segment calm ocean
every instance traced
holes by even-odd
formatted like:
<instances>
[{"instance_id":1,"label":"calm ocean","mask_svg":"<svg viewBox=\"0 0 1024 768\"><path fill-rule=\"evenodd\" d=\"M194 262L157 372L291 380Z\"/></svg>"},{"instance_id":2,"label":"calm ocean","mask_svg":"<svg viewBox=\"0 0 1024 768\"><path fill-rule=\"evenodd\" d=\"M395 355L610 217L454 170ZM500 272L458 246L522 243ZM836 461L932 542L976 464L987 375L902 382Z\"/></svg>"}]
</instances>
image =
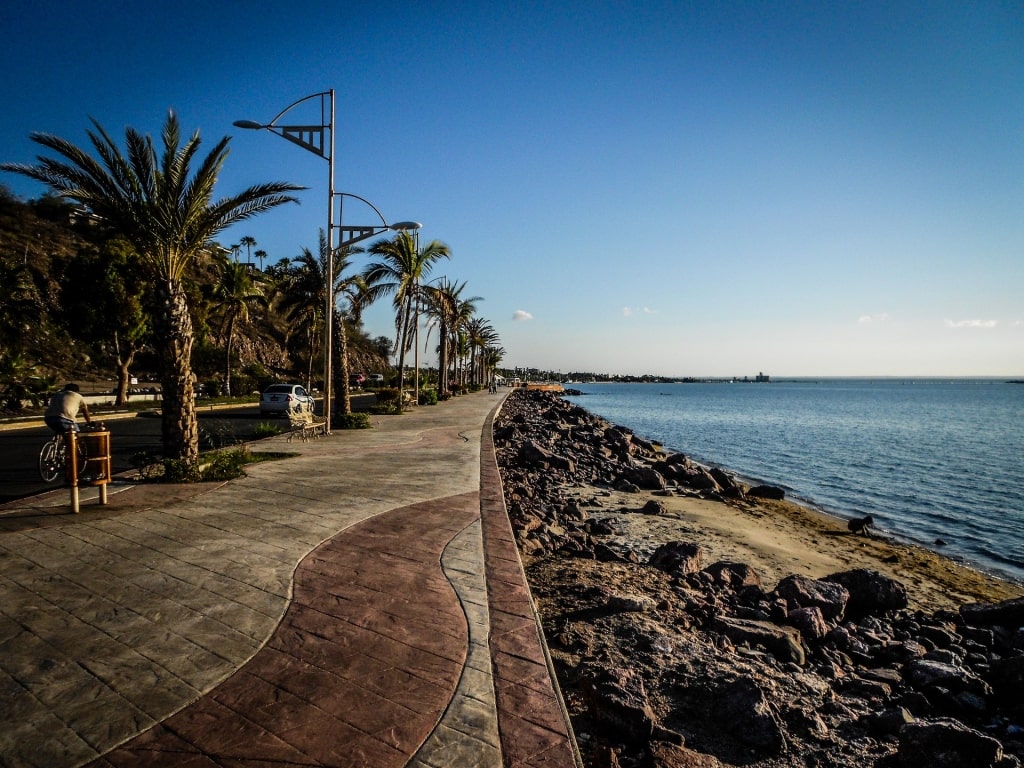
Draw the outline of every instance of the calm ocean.
<instances>
[{"instance_id":1,"label":"calm ocean","mask_svg":"<svg viewBox=\"0 0 1024 768\"><path fill-rule=\"evenodd\" d=\"M570 384L586 395L569 398L594 413L702 462L728 469L745 479L780 486L793 498L844 519L871 513L879 529L898 538L919 543L977 568L1024 582L1024 385L992 380L887 379L875 380L825 379L777 381L768 383L632 384Z\"/></svg>"}]
</instances>

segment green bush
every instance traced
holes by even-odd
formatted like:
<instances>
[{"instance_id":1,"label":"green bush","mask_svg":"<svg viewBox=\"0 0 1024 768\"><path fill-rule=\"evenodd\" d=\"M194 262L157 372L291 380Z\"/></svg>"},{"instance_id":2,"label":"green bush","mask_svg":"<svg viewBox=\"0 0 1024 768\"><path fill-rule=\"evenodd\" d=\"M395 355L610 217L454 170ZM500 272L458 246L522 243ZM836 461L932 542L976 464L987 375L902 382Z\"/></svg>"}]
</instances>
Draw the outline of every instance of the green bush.
<instances>
[{"instance_id":1,"label":"green bush","mask_svg":"<svg viewBox=\"0 0 1024 768\"><path fill-rule=\"evenodd\" d=\"M418 399L419 405L436 405L438 402L438 394L436 389L430 388L420 390Z\"/></svg>"},{"instance_id":2,"label":"green bush","mask_svg":"<svg viewBox=\"0 0 1024 768\"><path fill-rule=\"evenodd\" d=\"M258 380L251 376L235 373L232 377L231 387L232 391L232 396L237 397L247 395L258 390Z\"/></svg>"},{"instance_id":3,"label":"green bush","mask_svg":"<svg viewBox=\"0 0 1024 768\"><path fill-rule=\"evenodd\" d=\"M371 409L373 412L385 414L393 414L399 412L400 400L400 393L397 388L389 387L384 387L377 390L376 395L376 405Z\"/></svg>"},{"instance_id":4,"label":"green bush","mask_svg":"<svg viewBox=\"0 0 1024 768\"><path fill-rule=\"evenodd\" d=\"M202 481L224 481L244 476L244 467L249 461L250 457L246 448L242 448L225 451L219 451L209 456L209 462L202 471L201 476Z\"/></svg>"},{"instance_id":5,"label":"green bush","mask_svg":"<svg viewBox=\"0 0 1024 768\"><path fill-rule=\"evenodd\" d=\"M257 439L272 437L280 434L283 432L283 428L279 425L268 422L261 422L255 426L255 435Z\"/></svg>"},{"instance_id":6,"label":"green bush","mask_svg":"<svg viewBox=\"0 0 1024 768\"><path fill-rule=\"evenodd\" d=\"M354 412L347 414L342 414L335 419L334 426L340 429L367 429L371 427L371 422L368 414L363 412Z\"/></svg>"},{"instance_id":7,"label":"green bush","mask_svg":"<svg viewBox=\"0 0 1024 768\"><path fill-rule=\"evenodd\" d=\"M163 481L169 483L192 483L201 481L201 474L197 463L184 459L164 459L164 470Z\"/></svg>"},{"instance_id":8,"label":"green bush","mask_svg":"<svg viewBox=\"0 0 1024 768\"><path fill-rule=\"evenodd\" d=\"M378 404L383 405L397 404L399 401L400 394L398 389L393 387L382 387L377 390L377 400Z\"/></svg>"}]
</instances>

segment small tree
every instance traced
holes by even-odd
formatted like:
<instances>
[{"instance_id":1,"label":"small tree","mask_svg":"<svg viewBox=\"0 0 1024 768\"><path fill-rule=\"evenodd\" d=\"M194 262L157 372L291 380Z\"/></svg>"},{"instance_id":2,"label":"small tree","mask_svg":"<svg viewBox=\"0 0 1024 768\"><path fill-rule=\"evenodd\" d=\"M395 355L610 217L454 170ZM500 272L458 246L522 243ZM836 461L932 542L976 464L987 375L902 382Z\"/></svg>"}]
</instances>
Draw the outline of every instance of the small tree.
<instances>
[{"instance_id":1,"label":"small tree","mask_svg":"<svg viewBox=\"0 0 1024 768\"><path fill-rule=\"evenodd\" d=\"M116 238L107 242L98 251L82 251L72 264L62 300L68 322L74 324L79 335L91 338L99 349L114 363L116 376L116 404L122 406L127 403L131 374L131 367L136 355L149 344L151 334L149 295L141 264L126 241Z\"/></svg>"}]
</instances>

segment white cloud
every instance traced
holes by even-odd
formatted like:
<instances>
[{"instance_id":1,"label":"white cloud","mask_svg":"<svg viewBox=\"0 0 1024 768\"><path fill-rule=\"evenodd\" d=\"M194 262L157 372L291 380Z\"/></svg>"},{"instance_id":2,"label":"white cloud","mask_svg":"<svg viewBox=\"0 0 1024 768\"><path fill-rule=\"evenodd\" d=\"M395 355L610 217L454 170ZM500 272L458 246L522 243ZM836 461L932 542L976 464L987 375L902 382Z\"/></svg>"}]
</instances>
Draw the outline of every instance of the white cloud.
<instances>
[{"instance_id":1,"label":"white cloud","mask_svg":"<svg viewBox=\"0 0 1024 768\"><path fill-rule=\"evenodd\" d=\"M947 327L952 328L987 329L997 327L998 321L994 320L982 320L974 319L972 320L964 320L958 321L946 320Z\"/></svg>"},{"instance_id":2,"label":"white cloud","mask_svg":"<svg viewBox=\"0 0 1024 768\"><path fill-rule=\"evenodd\" d=\"M888 313L883 312L872 315L863 315L858 320L858 324L869 324L877 322L885 322L889 317Z\"/></svg>"},{"instance_id":3,"label":"white cloud","mask_svg":"<svg viewBox=\"0 0 1024 768\"><path fill-rule=\"evenodd\" d=\"M629 317L633 315L637 311L632 307L622 307L622 315L625 317ZM648 307L644 307L638 311L640 311L646 315L651 315L656 314L656 310L654 310Z\"/></svg>"},{"instance_id":4,"label":"white cloud","mask_svg":"<svg viewBox=\"0 0 1024 768\"><path fill-rule=\"evenodd\" d=\"M532 320L533 316L531 313L524 310L516 310L513 314L512 320L517 321L525 321Z\"/></svg>"}]
</instances>

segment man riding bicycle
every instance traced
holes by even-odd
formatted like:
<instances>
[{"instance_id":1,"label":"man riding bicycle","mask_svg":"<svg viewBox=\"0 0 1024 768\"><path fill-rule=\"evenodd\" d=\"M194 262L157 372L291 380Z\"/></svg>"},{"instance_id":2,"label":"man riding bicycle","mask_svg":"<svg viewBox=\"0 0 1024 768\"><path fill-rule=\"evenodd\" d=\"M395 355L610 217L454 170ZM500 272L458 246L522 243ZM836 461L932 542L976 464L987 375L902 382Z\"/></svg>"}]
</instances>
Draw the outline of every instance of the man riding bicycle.
<instances>
[{"instance_id":1,"label":"man riding bicycle","mask_svg":"<svg viewBox=\"0 0 1024 768\"><path fill-rule=\"evenodd\" d=\"M78 384L68 383L63 390L55 394L51 399L45 413L44 418L45 423L57 434L64 434L70 431L79 432L79 427L76 420L79 411L83 412L86 423L91 423L91 418L83 396L79 392Z\"/></svg>"}]
</instances>

